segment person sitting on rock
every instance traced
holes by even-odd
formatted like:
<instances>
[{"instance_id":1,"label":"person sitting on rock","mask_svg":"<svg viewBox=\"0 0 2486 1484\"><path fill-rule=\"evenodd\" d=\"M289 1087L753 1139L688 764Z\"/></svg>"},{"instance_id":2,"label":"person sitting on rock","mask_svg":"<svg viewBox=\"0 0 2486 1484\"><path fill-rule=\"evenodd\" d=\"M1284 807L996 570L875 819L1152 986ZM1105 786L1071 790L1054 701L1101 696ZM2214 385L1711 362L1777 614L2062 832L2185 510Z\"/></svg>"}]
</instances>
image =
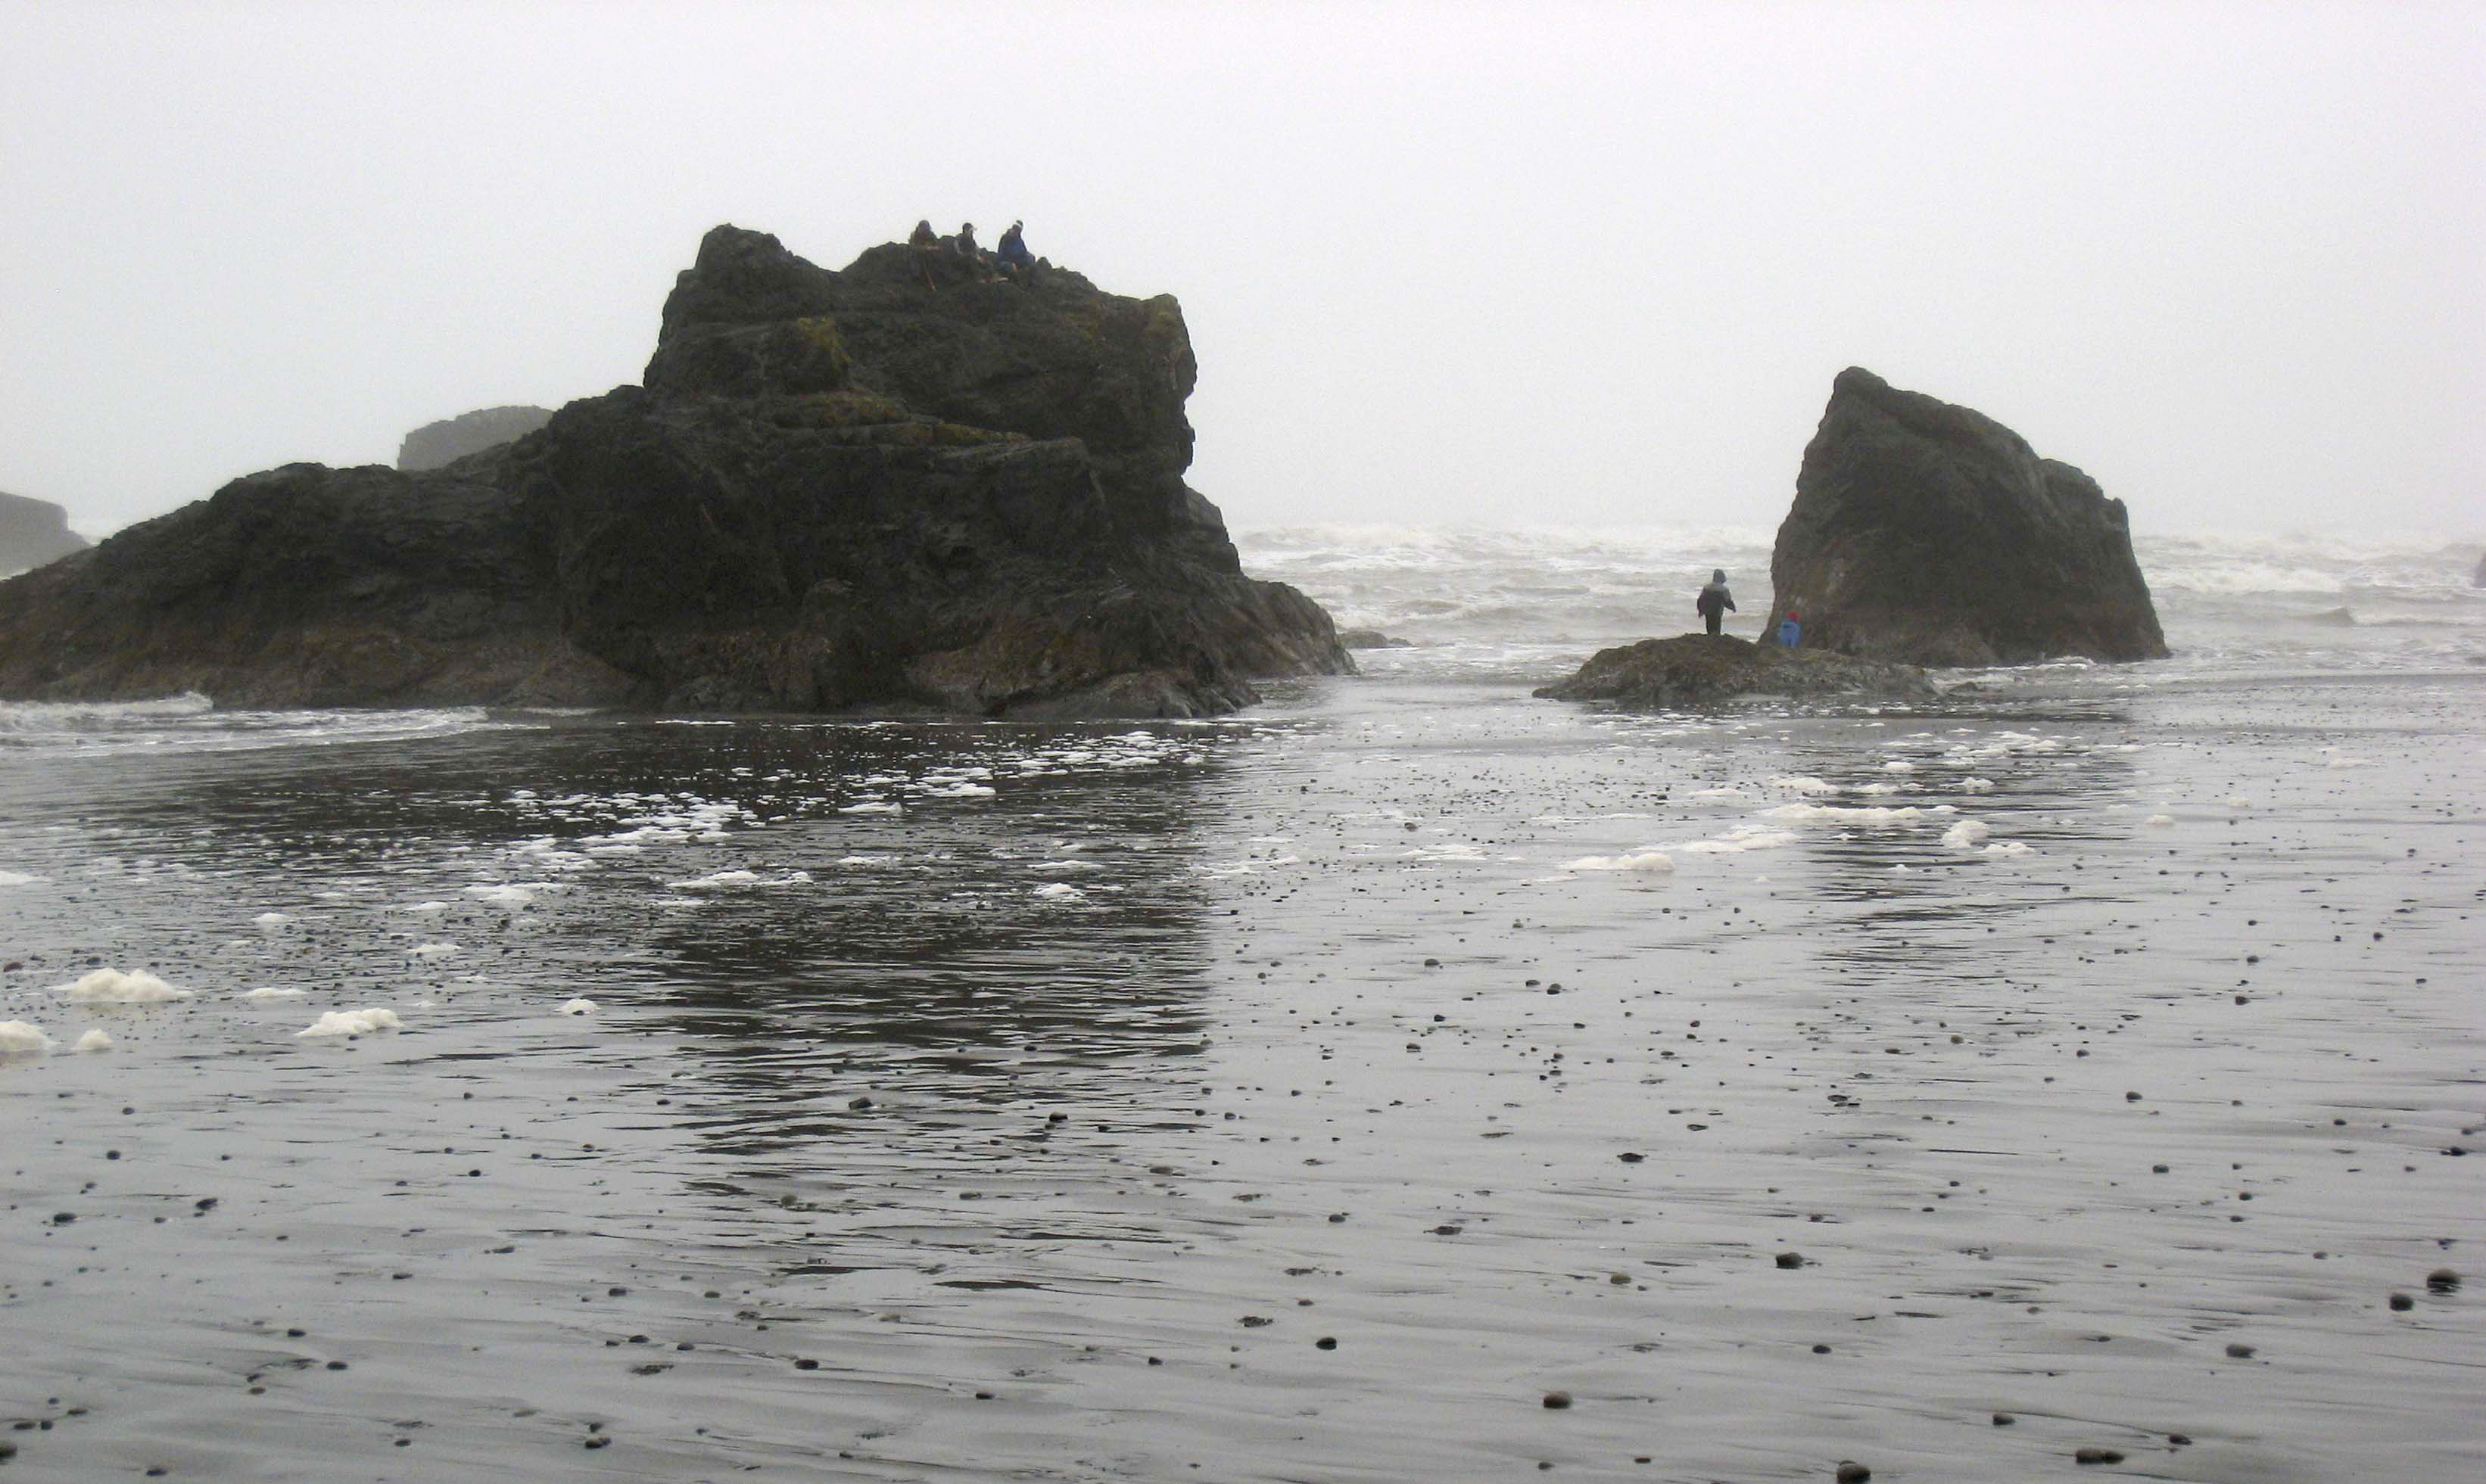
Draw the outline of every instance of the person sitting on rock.
<instances>
[{"instance_id":1,"label":"person sitting on rock","mask_svg":"<svg viewBox=\"0 0 2486 1484\"><path fill-rule=\"evenodd\" d=\"M975 230L972 223L963 223L951 244L953 253L967 263L979 281L990 282L993 277L989 256L977 245L974 234Z\"/></svg>"},{"instance_id":2,"label":"person sitting on rock","mask_svg":"<svg viewBox=\"0 0 2486 1484\"><path fill-rule=\"evenodd\" d=\"M1714 637L1722 633L1723 613L1735 610L1736 606L1727 588L1724 569L1714 569L1711 581L1701 589L1696 600L1696 610L1705 620L1707 634Z\"/></svg>"},{"instance_id":3,"label":"person sitting on rock","mask_svg":"<svg viewBox=\"0 0 2486 1484\"><path fill-rule=\"evenodd\" d=\"M1793 650L1799 646L1801 636L1801 626L1798 613L1792 607L1785 613L1778 631L1778 640L1782 646Z\"/></svg>"},{"instance_id":4,"label":"person sitting on rock","mask_svg":"<svg viewBox=\"0 0 2486 1484\"><path fill-rule=\"evenodd\" d=\"M1015 220L998 240L996 256L1004 273L1024 284L1032 284L1036 268L1036 260L1023 242L1023 222Z\"/></svg>"},{"instance_id":5,"label":"person sitting on rock","mask_svg":"<svg viewBox=\"0 0 2486 1484\"><path fill-rule=\"evenodd\" d=\"M927 288L937 289L938 285L934 278L931 263L939 245L939 238L926 218L919 222L908 239L908 245L913 251L915 261Z\"/></svg>"}]
</instances>

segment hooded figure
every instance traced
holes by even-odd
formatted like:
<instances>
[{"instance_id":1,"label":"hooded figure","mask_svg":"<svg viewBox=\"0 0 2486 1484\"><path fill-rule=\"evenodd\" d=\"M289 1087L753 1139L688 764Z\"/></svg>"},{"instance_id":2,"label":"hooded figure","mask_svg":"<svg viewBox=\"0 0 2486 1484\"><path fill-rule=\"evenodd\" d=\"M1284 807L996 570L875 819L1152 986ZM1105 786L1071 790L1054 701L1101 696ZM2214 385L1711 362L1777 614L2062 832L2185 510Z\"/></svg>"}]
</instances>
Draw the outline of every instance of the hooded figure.
<instances>
[{"instance_id":1,"label":"hooded figure","mask_svg":"<svg viewBox=\"0 0 2486 1484\"><path fill-rule=\"evenodd\" d=\"M1726 584L1726 575L1723 569L1714 569L1711 581L1701 589L1696 600L1696 611L1705 619L1706 631L1712 637L1722 632L1723 614L1737 608Z\"/></svg>"}]
</instances>

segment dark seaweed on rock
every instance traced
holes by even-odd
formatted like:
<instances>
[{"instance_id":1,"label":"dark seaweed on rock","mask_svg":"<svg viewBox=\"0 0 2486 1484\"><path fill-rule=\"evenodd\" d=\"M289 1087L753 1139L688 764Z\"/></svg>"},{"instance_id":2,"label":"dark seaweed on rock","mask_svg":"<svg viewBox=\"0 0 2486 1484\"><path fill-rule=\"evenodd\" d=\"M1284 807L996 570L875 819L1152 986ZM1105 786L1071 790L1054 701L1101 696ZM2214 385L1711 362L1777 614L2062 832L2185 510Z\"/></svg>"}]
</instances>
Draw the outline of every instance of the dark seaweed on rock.
<instances>
[{"instance_id":1,"label":"dark seaweed on rock","mask_svg":"<svg viewBox=\"0 0 2486 1484\"><path fill-rule=\"evenodd\" d=\"M1776 598L1764 630L1772 633L1791 607L1801 615L1805 646L1863 656L1946 666L2015 664L2064 656L2124 661L2165 657L2168 650L2133 550L2125 508L2075 467L2037 456L2016 433L1977 412L1892 387L1867 371L1852 368L1839 374L1818 430L1805 451L1793 505L1779 529L1771 564Z\"/></svg>"},{"instance_id":2,"label":"dark seaweed on rock","mask_svg":"<svg viewBox=\"0 0 2486 1484\"><path fill-rule=\"evenodd\" d=\"M592 703L711 710L927 709L1008 716L1207 715L1253 702L1253 677L1352 671L1326 613L1290 587L1246 579L1215 508L1184 483L1193 436L1182 408L1197 371L1177 302L1115 296L1060 268L1030 286L953 279L935 289L904 247L872 248L842 274L803 261L768 235L726 226L712 230L670 296L646 383L566 405L539 431L428 473L296 464L233 481L211 498L129 530L77 559L0 586L0 697L119 699L195 689L230 705Z\"/></svg>"},{"instance_id":3,"label":"dark seaweed on rock","mask_svg":"<svg viewBox=\"0 0 2486 1484\"><path fill-rule=\"evenodd\" d=\"M1611 701L1630 710L1709 704L1749 694L1804 696L1864 692L1901 696L1930 696L1934 690L1922 671L1911 665L1858 659L1818 650L1790 650L1774 644L1756 645L1730 635L1691 634L1601 650L1569 678L1533 693L1539 699Z\"/></svg>"}]
</instances>

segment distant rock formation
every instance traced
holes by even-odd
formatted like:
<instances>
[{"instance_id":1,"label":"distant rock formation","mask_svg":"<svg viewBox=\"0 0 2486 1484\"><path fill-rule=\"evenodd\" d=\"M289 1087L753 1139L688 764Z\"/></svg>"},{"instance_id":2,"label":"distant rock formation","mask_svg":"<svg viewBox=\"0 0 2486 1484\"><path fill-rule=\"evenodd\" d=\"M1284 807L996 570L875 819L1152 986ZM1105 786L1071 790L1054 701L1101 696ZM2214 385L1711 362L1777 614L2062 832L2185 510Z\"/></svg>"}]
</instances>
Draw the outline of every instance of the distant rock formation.
<instances>
[{"instance_id":1,"label":"distant rock formation","mask_svg":"<svg viewBox=\"0 0 2486 1484\"><path fill-rule=\"evenodd\" d=\"M1934 689L1923 670L1912 665L1854 658L1817 649L1788 649L1774 643L1757 645L1731 635L1688 634L1669 639L1652 639L1597 652L1570 678L1533 693L1539 699L1611 701L1625 709L1656 709L1711 704L1744 695L1806 696L1860 692L1905 697L1933 695Z\"/></svg>"},{"instance_id":2,"label":"distant rock formation","mask_svg":"<svg viewBox=\"0 0 2486 1484\"><path fill-rule=\"evenodd\" d=\"M67 527L66 511L55 504L0 492L0 576L51 563L65 556L87 549L90 543Z\"/></svg>"},{"instance_id":3,"label":"distant rock formation","mask_svg":"<svg viewBox=\"0 0 2486 1484\"><path fill-rule=\"evenodd\" d=\"M420 427L405 435L397 455L396 468L403 473L436 469L463 456L511 442L543 426L554 416L551 410L526 404L475 410Z\"/></svg>"},{"instance_id":4,"label":"distant rock formation","mask_svg":"<svg viewBox=\"0 0 2486 1484\"><path fill-rule=\"evenodd\" d=\"M1341 645L1351 650L1413 646L1412 642L1405 639L1389 636L1380 630L1367 628L1356 628L1340 631L1339 638Z\"/></svg>"},{"instance_id":5,"label":"distant rock formation","mask_svg":"<svg viewBox=\"0 0 2486 1484\"><path fill-rule=\"evenodd\" d=\"M1031 286L981 282L960 263L925 266L897 243L869 250L841 274L805 262L765 234L717 227L671 292L646 383L569 404L519 441L425 473L296 464L236 480L207 500L129 530L73 561L0 585L0 697L120 698L197 689L221 702L257 704L576 703L703 710L934 709L985 716L1187 715L1225 711L1257 700L1252 677L1352 670L1326 613L1289 587L1245 578L1216 508L1183 483L1194 438L1183 410L1196 364L1176 300L1119 298L1058 267Z\"/></svg>"},{"instance_id":6,"label":"distant rock formation","mask_svg":"<svg viewBox=\"0 0 2486 1484\"><path fill-rule=\"evenodd\" d=\"M1790 608L1799 613L1806 647L1943 667L2011 664L2076 655L2115 662L2164 657L2168 650L2134 553L2125 509L2075 467L2037 457L2017 434L1975 411L1892 387L1867 371L1852 368L1837 375L1824 417L1804 454L1795 500L1778 534L1771 565L1776 596L1763 632L1774 632Z\"/></svg>"}]
</instances>

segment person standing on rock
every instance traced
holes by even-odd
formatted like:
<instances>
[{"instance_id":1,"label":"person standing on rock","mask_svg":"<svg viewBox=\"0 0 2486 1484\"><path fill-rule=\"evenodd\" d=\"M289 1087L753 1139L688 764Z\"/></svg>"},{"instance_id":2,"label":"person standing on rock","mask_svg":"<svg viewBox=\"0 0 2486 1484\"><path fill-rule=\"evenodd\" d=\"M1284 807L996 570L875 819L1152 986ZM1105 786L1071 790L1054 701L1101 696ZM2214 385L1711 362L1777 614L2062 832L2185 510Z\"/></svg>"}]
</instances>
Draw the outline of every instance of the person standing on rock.
<instances>
[{"instance_id":1,"label":"person standing on rock","mask_svg":"<svg viewBox=\"0 0 2486 1484\"><path fill-rule=\"evenodd\" d=\"M1711 581L1701 589L1696 600L1696 610L1705 620L1707 634L1714 637L1722 633L1723 614L1737 609L1726 581L1724 569L1714 569Z\"/></svg>"},{"instance_id":2,"label":"person standing on rock","mask_svg":"<svg viewBox=\"0 0 2486 1484\"><path fill-rule=\"evenodd\" d=\"M938 289L931 267L932 258L938 247L939 239L927 219L922 219L916 226L908 240L909 247L913 250L916 262L927 289Z\"/></svg>"}]
</instances>

